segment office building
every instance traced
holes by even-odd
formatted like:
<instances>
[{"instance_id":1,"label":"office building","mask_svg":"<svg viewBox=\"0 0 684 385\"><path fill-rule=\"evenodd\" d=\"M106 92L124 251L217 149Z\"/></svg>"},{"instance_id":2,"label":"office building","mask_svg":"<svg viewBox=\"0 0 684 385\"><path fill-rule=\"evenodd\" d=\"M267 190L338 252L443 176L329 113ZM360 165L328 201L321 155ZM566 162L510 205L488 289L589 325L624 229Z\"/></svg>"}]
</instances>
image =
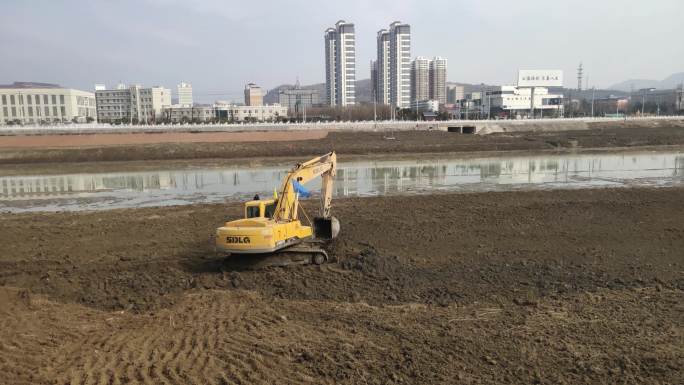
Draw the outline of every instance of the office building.
<instances>
[{"instance_id":1,"label":"office building","mask_svg":"<svg viewBox=\"0 0 684 385\"><path fill-rule=\"evenodd\" d=\"M389 103L393 106L399 108L409 108L411 99L411 39L410 26L397 21L390 25L389 34L389 56L389 85L388 89L389 95Z\"/></svg>"},{"instance_id":2,"label":"office building","mask_svg":"<svg viewBox=\"0 0 684 385\"><path fill-rule=\"evenodd\" d=\"M290 116L297 116L303 113L305 109L309 109L320 105L319 95L318 90L312 89L301 89L298 84L294 88L286 89L281 89L279 92L279 105L286 108Z\"/></svg>"},{"instance_id":3,"label":"office building","mask_svg":"<svg viewBox=\"0 0 684 385\"><path fill-rule=\"evenodd\" d=\"M429 99L438 101L440 105L446 104L447 100L446 90L447 72L447 59L440 57L434 57L429 64L430 92Z\"/></svg>"},{"instance_id":4,"label":"office building","mask_svg":"<svg viewBox=\"0 0 684 385\"><path fill-rule=\"evenodd\" d=\"M74 89L64 88L54 84L25 82L16 82L9 85L0 85L0 124L38 124L62 122L90 122L96 120L97 116L95 95L93 93Z\"/></svg>"},{"instance_id":5,"label":"office building","mask_svg":"<svg viewBox=\"0 0 684 385\"><path fill-rule=\"evenodd\" d=\"M263 106L263 93L261 88L253 83L250 83L245 86L244 93L244 102L246 106Z\"/></svg>"},{"instance_id":6,"label":"office building","mask_svg":"<svg viewBox=\"0 0 684 385\"><path fill-rule=\"evenodd\" d=\"M418 57L412 61L411 68L411 100L413 104L417 101L422 101L430 99L431 90L430 83L430 60L424 57Z\"/></svg>"},{"instance_id":7,"label":"office building","mask_svg":"<svg viewBox=\"0 0 684 385\"><path fill-rule=\"evenodd\" d=\"M193 105L192 85L188 83L182 82L177 87L178 105L188 107Z\"/></svg>"},{"instance_id":8,"label":"office building","mask_svg":"<svg viewBox=\"0 0 684 385\"><path fill-rule=\"evenodd\" d=\"M377 103L386 105L389 104L389 85L390 81L389 60L389 30L383 29L377 32L377 57L375 62L376 74L376 79L373 83L375 99Z\"/></svg>"},{"instance_id":9,"label":"office building","mask_svg":"<svg viewBox=\"0 0 684 385\"><path fill-rule=\"evenodd\" d=\"M490 116L494 116L502 113L509 117L530 116L532 105L536 116L557 116L562 114L563 108L563 97L562 93L556 94L550 93L548 88L544 87L535 87L534 95L531 88L508 85L504 86L490 87L486 92L474 92L472 98L479 100L482 107L482 113Z\"/></svg>"},{"instance_id":10,"label":"office building","mask_svg":"<svg viewBox=\"0 0 684 385\"><path fill-rule=\"evenodd\" d=\"M171 106L171 90L167 88L157 86L149 88L144 88L140 85L126 86L121 84L115 89L106 89L106 87L99 85L96 89L95 96L97 104L97 113L98 121L102 122L141 123L153 123L163 118L163 108Z\"/></svg>"},{"instance_id":11,"label":"office building","mask_svg":"<svg viewBox=\"0 0 684 385\"><path fill-rule=\"evenodd\" d=\"M332 106L341 106L354 105L356 98L355 94L356 68L355 41L355 29L354 24L341 20L336 23L334 28L328 28L325 32L324 36L326 61L326 95L327 103Z\"/></svg>"}]
</instances>

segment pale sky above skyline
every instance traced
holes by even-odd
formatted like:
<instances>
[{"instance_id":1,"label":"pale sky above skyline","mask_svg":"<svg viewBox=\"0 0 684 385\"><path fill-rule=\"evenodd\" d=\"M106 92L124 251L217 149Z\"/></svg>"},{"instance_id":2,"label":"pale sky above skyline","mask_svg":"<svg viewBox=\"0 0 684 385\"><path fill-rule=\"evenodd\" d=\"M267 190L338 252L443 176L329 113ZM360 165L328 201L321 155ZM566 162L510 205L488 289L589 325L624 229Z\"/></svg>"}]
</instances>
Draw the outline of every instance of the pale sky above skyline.
<instances>
[{"instance_id":1,"label":"pale sky above skyline","mask_svg":"<svg viewBox=\"0 0 684 385\"><path fill-rule=\"evenodd\" d=\"M518 69L564 69L567 87L576 85L576 66L582 61L591 86L604 87L629 79L640 78L660 80L676 72L684 72L684 0L578 0L563 2L543 0L423 0L419 1L357 0L224 1L218 0L3 0L0 15L0 83L19 81L43 81L91 91L96 82L113 86L120 81L128 84L163 85L173 89L181 81L192 82L196 101L241 100L244 83L254 82L267 89L299 78L302 84L324 82L323 31L340 19L356 23L357 79L369 78L369 62L375 55L375 33L396 19L412 25L412 56L443 56L449 60L448 80L470 83L510 84L515 82Z\"/></svg>"}]
</instances>

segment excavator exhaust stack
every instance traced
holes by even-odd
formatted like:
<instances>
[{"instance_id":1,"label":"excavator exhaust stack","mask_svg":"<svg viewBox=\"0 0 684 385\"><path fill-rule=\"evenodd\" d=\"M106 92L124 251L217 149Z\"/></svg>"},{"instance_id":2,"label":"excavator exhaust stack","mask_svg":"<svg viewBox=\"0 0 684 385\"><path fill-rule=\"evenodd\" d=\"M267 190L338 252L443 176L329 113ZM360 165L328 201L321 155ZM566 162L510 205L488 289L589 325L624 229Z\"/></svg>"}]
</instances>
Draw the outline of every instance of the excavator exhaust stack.
<instances>
[{"instance_id":1,"label":"excavator exhaust stack","mask_svg":"<svg viewBox=\"0 0 684 385\"><path fill-rule=\"evenodd\" d=\"M313 229L315 238L322 240L330 240L336 238L339 233L340 229L340 225L339 220L335 217L326 218L320 217L315 217L313 223Z\"/></svg>"}]
</instances>

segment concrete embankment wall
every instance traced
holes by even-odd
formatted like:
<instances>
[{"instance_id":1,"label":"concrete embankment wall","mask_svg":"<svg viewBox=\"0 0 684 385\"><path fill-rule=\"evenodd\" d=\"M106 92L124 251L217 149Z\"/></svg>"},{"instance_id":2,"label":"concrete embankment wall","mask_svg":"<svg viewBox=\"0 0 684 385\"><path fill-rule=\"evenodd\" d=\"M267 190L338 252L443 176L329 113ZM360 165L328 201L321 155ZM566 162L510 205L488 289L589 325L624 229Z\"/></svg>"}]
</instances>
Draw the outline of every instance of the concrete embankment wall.
<instances>
[{"instance_id":1,"label":"concrete embankment wall","mask_svg":"<svg viewBox=\"0 0 684 385\"><path fill-rule=\"evenodd\" d=\"M585 130L590 129L589 122L582 120L568 120L554 119L554 120L532 121L534 120L516 121L488 121L475 124L477 134L487 134L505 132L527 132L531 131L536 132L551 132L560 131Z\"/></svg>"},{"instance_id":2,"label":"concrete embankment wall","mask_svg":"<svg viewBox=\"0 0 684 385\"><path fill-rule=\"evenodd\" d=\"M551 119L529 120L462 120L431 122L401 121L361 122L347 122L288 124L258 123L254 124L198 124L176 125L137 125L77 124L46 126L0 126L0 135L90 134L117 133L194 132L234 132L257 131L299 131L316 130L339 131L379 131L438 130L480 134L488 134L502 132L547 131L588 130L592 123L612 123L621 124L625 122L647 124L657 122L676 121L680 122L684 121L684 116L666 117L629 118L625 119L605 118Z\"/></svg>"}]
</instances>

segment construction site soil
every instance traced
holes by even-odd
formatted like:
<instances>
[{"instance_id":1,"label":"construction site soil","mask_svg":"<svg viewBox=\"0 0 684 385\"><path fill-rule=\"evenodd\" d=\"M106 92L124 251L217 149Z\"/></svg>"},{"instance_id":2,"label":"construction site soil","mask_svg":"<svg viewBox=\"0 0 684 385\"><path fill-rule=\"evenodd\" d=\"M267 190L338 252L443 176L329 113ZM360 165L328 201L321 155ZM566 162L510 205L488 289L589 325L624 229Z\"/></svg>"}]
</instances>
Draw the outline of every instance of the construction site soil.
<instances>
[{"instance_id":1,"label":"construction site soil","mask_svg":"<svg viewBox=\"0 0 684 385\"><path fill-rule=\"evenodd\" d=\"M0 384L189 384L308 383L399 384L502 383L520 384L635 383L682 384L684 361L684 188L612 189L488 193L336 199L334 210L342 225L341 236L328 247L336 262L321 266L296 266L255 271L240 269L213 251L212 233L223 221L241 216L240 205L203 205L90 212L0 214Z\"/></svg>"},{"instance_id":2,"label":"construction site soil","mask_svg":"<svg viewBox=\"0 0 684 385\"><path fill-rule=\"evenodd\" d=\"M76 138L54 139L55 146L38 148L30 144L46 145L44 136L12 137L0 138L0 165L24 163L87 162L209 159L258 159L280 157L291 157L304 158L317 155L333 150L344 156L417 153L452 153L504 151L561 151L596 148L630 148L650 146L684 145L684 121L655 121L649 122L629 121L631 122L589 123L591 130L573 131L501 133L486 135L469 135L437 131L408 131L392 133L394 140L387 140L388 132L343 132L339 131L302 133L268 132L197 134L149 134L135 134L107 135L105 143L95 138ZM63 147L70 142L80 144L70 148ZM10 147L16 141L21 142L21 147ZM179 141L173 143L163 142L174 139ZM288 134L292 140L284 140Z\"/></svg>"}]
</instances>

